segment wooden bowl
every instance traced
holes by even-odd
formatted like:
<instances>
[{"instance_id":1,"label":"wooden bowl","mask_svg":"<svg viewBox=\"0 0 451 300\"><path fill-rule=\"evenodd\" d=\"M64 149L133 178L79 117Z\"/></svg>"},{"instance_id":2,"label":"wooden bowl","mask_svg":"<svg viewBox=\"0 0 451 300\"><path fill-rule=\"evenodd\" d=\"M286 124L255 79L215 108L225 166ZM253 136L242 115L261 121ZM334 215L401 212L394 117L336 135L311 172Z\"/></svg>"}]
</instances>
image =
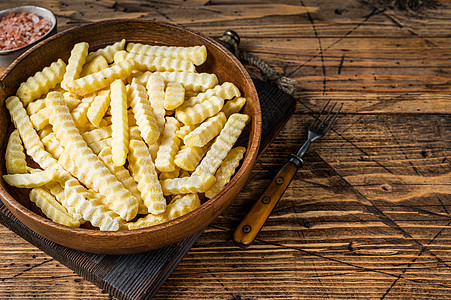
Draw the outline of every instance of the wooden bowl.
<instances>
[{"instance_id":1,"label":"wooden bowl","mask_svg":"<svg viewBox=\"0 0 451 300\"><path fill-rule=\"evenodd\" d=\"M126 254L142 252L163 247L181 240L203 229L223 212L243 187L249 176L257 155L261 134L261 114L257 92L247 71L235 57L218 43L200 34L177 25L150 21L124 20L111 20L86 25L62 32L34 46L17 59L0 77L0 131L1 175L6 173L4 154L8 137L13 128L9 113L6 108L4 102L7 97L14 94L21 83L36 72L60 58L67 61L74 43L85 41L89 43L91 51L123 39L129 42L138 42L150 44L182 46L203 45L207 46L208 60L198 68L198 72L208 72L216 74L220 83L227 81L233 82L247 99L244 112L252 117L245 134L247 151L241 165L228 185L215 197L203 203L200 207L181 217L162 224L142 229L107 232L84 228L72 228L55 223L45 217L28 199L28 190L13 188L1 180L0 192L1 200L18 219L35 232L52 241L67 247L88 252L106 254Z\"/></svg>"}]
</instances>

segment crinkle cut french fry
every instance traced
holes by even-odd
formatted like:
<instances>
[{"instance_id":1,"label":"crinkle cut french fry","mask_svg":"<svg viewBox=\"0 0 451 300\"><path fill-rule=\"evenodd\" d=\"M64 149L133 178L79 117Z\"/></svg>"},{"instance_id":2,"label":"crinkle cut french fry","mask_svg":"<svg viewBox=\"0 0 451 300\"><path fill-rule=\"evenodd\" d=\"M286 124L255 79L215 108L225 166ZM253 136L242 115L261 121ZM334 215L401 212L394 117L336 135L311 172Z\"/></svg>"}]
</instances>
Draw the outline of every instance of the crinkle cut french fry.
<instances>
[{"instance_id":1,"label":"crinkle cut french fry","mask_svg":"<svg viewBox=\"0 0 451 300\"><path fill-rule=\"evenodd\" d=\"M88 144L105 139L112 137L112 125L107 125L109 126L105 126L88 131L83 132L82 135L83 138L86 142Z\"/></svg>"},{"instance_id":2,"label":"crinkle cut french fry","mask_svg":"<svg viewBox=\"0 0 451 300\"><path fill-rule=\"evenodd\" d=\"M224 112L227 118L231 115L235 113L238 113L244 106L246 102L246 99L243 97L237 97L235 98L227 101L224 105L221 111Z\"/></svg>"},{"instance_id":3,"label":"crinkle cut french fry","mask_svg":"<svg viewBox=\"0 0 451 300\"><path fill-rule=\"evenodd\" d=\"M5 101L6 106L10 113L13 122L17 130L18 130L24 146L29 156L44 169L54 165L56 161L49 153L44 150L44 146L32 124L24 108L22 103L17 96L10 96ZM31 149L36 148L34 152L30 152Z\"/></svg>"},{"instance_id":4,"label":"crinkle cut french fry","mask_svg":"<svg viewBox=\"0 0 451 300\"><path fill-rule=\"evenodd\" d=\"M219 134L227 120L225 113L219 112L216 116L211 117L201 124L195 129L183 138L185 144L189 146L203 147L215 137Z\"/></svg>"},{"instance_id":5,"label":"crinkle cut french fry","mask_svg":"<svg viewBox=\"0 0 451 300\"><path fill-rule=\"evenodd\" d=\"M168 82L166 87L165 94L164 102L164 106L166 110L173 110L180 106L184 101L185 97L185 90L181 84L176 82Z\"/></svg>"},{"instance_id":6,"label":"crinkle cut french fry","mask_svg":"<svg viewBox=\"0 0 451 300\"><path fill-rule=\"evenodd\" d=\"M181 139L182 139L196 128L197 128L198 125L185 125L181 127L180 128L180 129L176 131L176 135Z\"/></svg>"},{"instance_id":7,"label":"crinkle cut french fry","mask_svg":"<svg viewBox=\"0 0 451 300\"><path fill-rule=\"evenodd\" d=\"M77 213L74 208L68 206L65 200L64 188L64 184L54 181L50 182L44 186L53 196L67 211L71 216L81 224L83 224L86 222L81 215L82 214ZM73 179L72 176L71 178L67 178L69 179Z\"/></svg>"},{"instance_id":8,"label":"crinkle cut french fry","mask_svg":"<svg viewBox=\"0 0 451 300\"><path fill-rule=\"evenodd\" d=\"M97 155L101 152L100 151L106 147L111 147L112 145L112 141L111 143L112 137L93 142L87 142L89 148Z\"/></svg>"},{"instance_id":9,"label":"crinkle cut french fry","mask_svg":"<svg viewBox=\"0 0 451 300\"><path fill-rule=\"evenodd\" d=\"M30 191L29 197L32 202L36 204L47 217L53 221L60 224L72 227L80 227L80 222L72 217L62 205L57 201L53 195L43 188L38 187L34 188Z\"/></svg>"},{"instance_id":10,"label":"crinkle cut french fry","mask_svg":"<svg viewBox=\"0 0 451 300\"><path fill-rule=\"evenodd\" d=\"M53 130L52 125L49 124L39 131L38 130L38 134L41 139L41 141L44 137L53 132Z\"/></svg>"},{"instance_id":11,"label":"crinkle cut french fry","mask_svg":"<svg viewBox=\"0 0 451 300\"><path fill-rule=\"evenodd\" d=\"M186 214L191 211L200 206L200 200L197 194L187 194L183 195L176 195L169 205L164 213L158 215L150 214L144 217L139 219L135 222L128 223L128 229L135 229L148 227L172 220Z\"/></svg>"},{"instance_id":12,"label":"crinkle cut french fry","mask_svg":"<svg viewBox=\"0 0 451 300\"><path fill-rule=\"evenodd\" d=\"M155 161L155 165L157 169L161 172L170 172L175 169L174 158L179 149L180 143L180 139L176 136L175 132L180 128L180 124L175 118L171 117L166 117L166 121L165 126L161 140L159 149Z\"/></svg>"},{"instance_id":13,"label":"crinkle cut french fry","mask_svg":"<svg viewBox=\"0 0 451 300\"><path fill-rule=\"evenodd\" d=\"M81 99L78 99L76 95L72 94L69 92L63 92L63 96L66 104L68 107L70 112L71 112L81 103ZM44 99L43 99L44 101L46 100Z\"/></svg>"},{"instance_id":14,"label":"crinkle cut french fry","mask_svg":"<svg viewBox=\"0 0 451 300\"><path fill-rule=\"evenodd\" d=\"M66 90L66 84L69 82L79 78L82 68L86 60L88 53L89 44L85 42L82 42L75 44L71 52L63 79L60 85Z\"/></svg>"},{"instance_id":15,"label":"crinkle cut french fry","mask_svg":"<svg viewBox=\"0 0 451 300\"><path fill-rule=\"evenodd\" d=\"M148 78L146 86L148 93L150 103L153 110L154 117L157 124L160 130L160 134L163 131L165 122L165 114L166 112L164 106L164 93L165 87L164 78L158 75L153 74ZM142 82L144 81L139 81Z\"/></svg>"},{"instance_id":16,"label":"crinkle cut french fry","mask_svg":"<svg viewBox=\"0 0 451 300\"><path fill-rule=\"evenodd\" d=\"M80 74L80 78L100 71L108 67L108 63L106 59L103 55L97 55L88 62L85 63Z\"/></svg>"},{"instance_id":17,"label":"crinkle cut french fry","mask_svg":"<svg viewBox=\"0 0 451 300\"><path fill-rule=\"evenodd\" d=\"M96 51L89 54L86 60L87 64L89 62L96 57L100 55L101 55L105 58L108 63L113 63L114 59L114 54L118 51L120 51L124 49L126 40L122 38L122 40L111 45L109 45Z\"/></svg>"},{"instance_id":18,"label":"crinkle cut french fry","mask_svg":"<svg viewBox=\"0 0 451 300\"><path fill-rule=\"evenodd\" d=\"M130 101L130 105L133 111L135 119L142 137L146 143L150 145L154 143L158 140L160 133L159 127L155 119L152 107L148 98L147 92L145 86L135 78L134 78L129 88L128 93L128 97Z\"/></svg>"},{"instance_id":19,"label":"crinkle cut french fry","mask_svg":"<svg viewBox=\"0 0 451 300\"><path fill-rule=\"evenodd\" d=\"M26 108L28 115L32 115L39 112L41 110L45 108L45 98L41 99L38 99L34 101L29 103Z\"/></svg>"},{"instance_id":20,"label":"crinkle cut french fry","mask_svg":"<svg viewBox=\"0 0 451 300\"><path fill-rule=\"evenodd\" d=\"M6 169L8 174L25 173L27 172L27 166L26 157L21 139L19 133L16 128L10 135L8 141L6 149L5 157L5 161Z\"/></svg>"},{"instance_id":21,"label":"crinkle cut french fry","mask_svg":"<svg viewBox=\"0 0 451 300\"><path fill-rule=\"evenodd\" d=\"M108 86L117 79L123 80L129 76L130 76L134 68L135 64L134 60L127 60L116 64L115 64L110 67L97 72L75 80L67 84L67 90L72 93L83 96L97 91L102 89Z\"/></svg>"},{"instance_id":22,"label":"crinkle cut french fry","mask_svg":"<svg viewBox=\"0 0 451 300\"><path fill-rule=\"evenodd\" d=\"M174 164L184 170L190 171L194 171L195 169L198 165L200 161L205 154L207 150L207 147L195 147L197 146L192 147L184 145L176 155L174 159Z\"/></svg>"},{"instance_id":23,"label":"crinkle cut french fry","mask_svg":"<svg viewBox=\"0 0 451 300\"><path fill-rule=\"evenodd\" d=\"M45 108L44 108L39 111L31 115L30 116L30 120L32 123L35 129L39 131L49 124L48 119L48 110Z\"/></svg>"},{"instance_id":24,"label":"crinkle cut french fry","mask_svg":"<svg viewBox=\"0 0 451 300\"><path fill-rule=\"evenodd\" d=\"M30 174L26 173L22 174L9 174L3 175L3 179L10 185L20 188L32 188L41 186L46 184L54 179L57 173L56 169L51 168L51 169L44 170L39 172L35 172Z\"/></svg>"},{"instance_id":25,"label":"crinkle cut french fry","mask_svg":"<svg viewBox=\"0 0 451 300\"><path fill-rule=\"evenodd\" d=\"M244 155L246 148L244 147L237 147L230 150L230 151L224 159L220 166L215 175L216 177L216 181L214 185L210 189L205 192L205 196L208 198L212 198L221 191L230 180L235 171Z\"/></svg>"},{"instance_id":26,"label":"crinkle cut french fry","mask_svg":"<svg viewBox=\"0 0 451 300\"><path fill-rule=\"evenodd\" d=\"M185 72L154 72L153 74L159 75L163 77L166 83L169 82L177 82L181 84L187 90L191 90L197 92L202 92L214 87L218 84L218 80L216 74L204 73L195 73Z\"/></svg>"},{"instance_id":27,"label":"crinkle cut french fry","mask_svg":"<svg viewBox=\"0 0 451 300\"><path fill-rule=\"evenodd\" d=\"M136 182L130 174L128 170L123 166L116 166L112 159L112 153L110 147L106 147L98 154L99 158L103 161L105 165L118 179L135 197L139 203L138 214L147 214L148 210L143 201L139 190Z\"/></svg>"},{"instance_id":28,"label":"crinkle cut french fry","mask_svg":"<svg viewBox=\"0 0 451 300\"><path fill-rule=\"evenodd\" d=\"M193 193L202 193L208 190L212 187L216 180L215 175L204 175L206 176L200 175L202 176L193 176L180 178L168 179L161 181L161 185L163 192L165 196L170 195L184 194Z\"/></svg>"},{"instance_id":29,"label":"crinkle cut french fry","mask_svg":"<svg viewBox=\"0 0 451 300\"><path fill-rule=\"evenodd\" d=\"M53 132L43 138L42 139L42 143L44 144L45 148L54 158L58 159L63 152L64 152L64 148L62 147L60 142L56 137L56 136Z\"/></svg>"},{"instance_id":30,"label":"crinkle cut french fry","mask_svg":"<svg viewBox=\"0 0 451 300\"><path fill-rule=\"evenodd\" d=\"M138 207L138 200L123 185L105 166L86 144L75 125L62 96L60 93L48 93L46 100L46 104L50 109L51 113L50 118L50 122L53 126L54 131L64 148L69 152L72 159L82 170L82 171L93 183L94 189L104 196L108 201L109 207L127 221L132 219L136 216Z\"/></svg>"},{"instance_id":31,"label":"crinkle cut french fry","mask_svg":"<svg viewBox=\"0 0 451 300\"><path fill-rule=\"evenodd\" d=\"M82 128L83 126L87 125L89 121L88 122L87 113L89 108L94 99L94 96L91 96L83 98L79 105L70 112L73 118L75 123L78 128Z\"/></svg>"},{"instance_id":32,"label":"crinkle cut french fry","mask_svg":"<svg viewBox=\"0 0 451 300\"><path fill-rule=\"evenodd\" d=\"M49 67L45 67L42 71L38 72L33 76L29 77L26 82L21 83L16 93L22 102L25 107L31 102L37 99L42 95L46 93L51 89L55 87L63 78L64 74L66 70L66 65L63 60L59 59L58 58L57 62L53 62Z\"/></svg>"},{"instance_id":33,"label":"crinkle cut french fry","mask_svg":"<svg viewBox=\"0 0 451 300\"><path fill-rule=\"evenodd\" d=\"M222 108L224 104L224 99L217 96L214 96L202 102L191 107L187 107L182 110L176 110L175 117L186 125L194 125L202 122L206 119L217 114Z\"/></svg>"},{"instance_id":34,"label":"crinkle cut french fry","mask_svg":"<svg viewBox=\"0 0 451 300\"><path fill-rule=\"evenodd\" d=\"M87 113L87 117L88 119L94 126L99 127L101 121L104 116L110 105L110 91L108 88L107 90L103 90L99 91L97 95L95 96L93 101L89 107Z\"/></svg>"},{"instance_id":35,"label":"crinkle cut french fry","mask_svg":"<svg viewBox=\"0 0 451 300\"><path fill-rule=\"evenodd\" d=\"M166 201L163 195L163 192L157 175L156 170L149 151L145 143L137 140L131 140L130 144L129 167L134 178L138 184L138 188L140 191L143 200L148 209L148 212L154 214L159 214L165 211L166 207Z\"/></svg>"},{"instance_id":36,"label":"crinkle cut french fry","mask_svg":"<svg viewBox=\"0 0 451 300\"><path fill-rule=\"evenodd\" d=\"M85 188L78 183L74 178L65 182L65 196L67 204L75 209L76 212L82 215L85 220L90 221L93 226L99 227L100 230L105 231L116 231L120 229L124 223L117 214L111 211L104 205L92 199L89 199L89 194Z\"/></svg>"},{"instance_id":37,"label":"crinkle cut french fry","mask_svg":"<svg viewBox=\"0 0 451 300\"><path fill-rule=\"evenodd\" d=\"M137 69L144 71L152 71L150 72L159 71L177 71L196 72L195 66L192 62L185 60L167 57L157 56L151 56L123 51L119 51L115 53L114 59L115 63L128 59L133 59L137 65Z\"/></svg>"},{"instance_id":38,"label":"crinkle cut french fry","mask_svg":"<svg viewBox=\"0 0 451 300\"><path fill-rule=\"evenodd\" d=\"M128 100L125 85L122 80L118 79L111 84L110 103L110 107L112 118L112 148L113 160L116 166L124 165L126 160L129 149L129 137L128 114L127 110L128 104Z\"/></svg>"},{"instance_id":39,"label":"crinkle cut french fry","mask_svg":"<svg viewBox=\"0 0 451 300\"><path fill-rule=\"evenodd\" d=\"M141 133L138 127L139 126L130 126L129 128L129 132L130 140L134 139L137 140L143 140Z\"/></svg>"},{"instance_id":40,"label":"crinkle cut french fry","mask_svg":"<svg viewBox=\"0 0 451 300\"><path fill-rule=\"evenodd\" d=\"M180 168L176 166L175 170L171 172L164 172L160 173L159 178L160 182L162 180L169 179L178 178L180 173Z\"/></svg>"},{"instance_id":41,"label":"crinkle cut french fry","mask_svg":"<svg viewBox=\"0 0 451 300\"><path fill-rule=\"evenodd\" d=\"M151 56L159 56L176 58L191 61L197 66L201 65L207 58L207 50L204 45L200 46L187 47L167 46L161 46L147 45L136 43L128 43L126 49L127 51L136 53L140 53Z\"/></svg>"},{"instance_id":42,"label":"crinkle cut french fry","mask_svg":"<svg viewBox=\"0 0 451 300\"><path fill-rule=\"evenodd\" d=\"M221 132L204 157L192 175L210 175L214 174L227 154L235 143L245 126L249 119L249 115L236 113L230 116Z\"/></svg>"},{"instance_id":43,"label":"crinkle cut french fry","mask_svg":"<svg viewBox=\"0 0 451 300\"><path fill-rule=\"evenodd\" d=\"M235 97L239 97L241 95L240 91L232 82L226 82L221 85L217 85L214 87L198 94L195 96L191 97L183 103L184 104L178 108L184 110L187 107L193 106L202 102L214 96L217 96L226 100L231 99Z\"/></svg>"}]
</instances>

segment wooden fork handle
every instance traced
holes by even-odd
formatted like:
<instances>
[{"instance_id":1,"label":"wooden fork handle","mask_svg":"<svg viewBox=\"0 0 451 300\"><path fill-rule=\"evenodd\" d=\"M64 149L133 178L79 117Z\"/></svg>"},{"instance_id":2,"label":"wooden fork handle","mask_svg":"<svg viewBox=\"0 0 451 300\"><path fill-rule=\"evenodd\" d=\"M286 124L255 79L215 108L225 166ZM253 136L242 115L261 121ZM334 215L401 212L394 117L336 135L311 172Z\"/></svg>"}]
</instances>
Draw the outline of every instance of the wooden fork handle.
<instances>
[{"instance_id":1,"label":"wooden fork handle","mask_svg":"<svg viewBox=\"0 0 451 300\"><path fill-rule=\"evenodd\" d=\"M241 247L246 247L250 246L256 237L274 208L282 196L295 175L297 171L302 164L302 160L298 161L291 159L283 165L281 169L274 178L259 199L255 203L236 229L233 235L233 239L236 244Z\"/></svg>"}]
</instances>

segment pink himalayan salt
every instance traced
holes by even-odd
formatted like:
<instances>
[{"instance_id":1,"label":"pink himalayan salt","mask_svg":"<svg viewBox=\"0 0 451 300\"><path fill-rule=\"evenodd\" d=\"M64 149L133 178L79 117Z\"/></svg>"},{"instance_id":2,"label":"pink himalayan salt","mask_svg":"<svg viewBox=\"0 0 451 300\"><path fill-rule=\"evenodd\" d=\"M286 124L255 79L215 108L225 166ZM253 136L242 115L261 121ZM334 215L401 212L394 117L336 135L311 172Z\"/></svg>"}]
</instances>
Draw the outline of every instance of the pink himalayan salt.
<instances>
[{"instance_id":1,"label":"pink himalayan salt","mask_svg":"<svg viewBox=\"0 0 451 300\"><path fill-rule=\"evenodd\" d=\"M23 12L18 14L11 12L0 21L0 50L9 50L23 47L38 40L46 34L51 28L51 23L43 18L33 13L27 13Z\"/></svg>"}]
</instances>

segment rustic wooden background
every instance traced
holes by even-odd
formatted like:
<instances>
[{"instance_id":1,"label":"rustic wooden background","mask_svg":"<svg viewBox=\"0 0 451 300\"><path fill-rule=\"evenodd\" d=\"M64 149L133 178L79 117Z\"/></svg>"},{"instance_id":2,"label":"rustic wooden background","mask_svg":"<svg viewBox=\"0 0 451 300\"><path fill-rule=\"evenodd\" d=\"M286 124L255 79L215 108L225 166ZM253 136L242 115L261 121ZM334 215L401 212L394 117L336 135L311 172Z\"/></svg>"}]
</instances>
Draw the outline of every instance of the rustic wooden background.
<instances>
[{"instance_id":1,"label":"rustic wooden background","mask_svg":"<svg viewBox=\"0 0 451 300\"><path fill-rule=\"evenodd\" d=\"M158 299L451 299L451 141L450 59L451 5L448 1L414 1L353 0L311 1L307 0L261 1L192 0L188 1L111 1L101 0L69 1L51 0L29 1L0 1L0 9L23 5L34 4L52 9L57 16L59 31L89 22L115 18L141 18L178 23L212 37L219 37L227 29L234 29L242 38L241 47L261 57L283 74L297 81L297 110L279 136L255 166L248 184L233 204L209 227L156 295ZM109 295L0 225L0 299L111 299ZM243 250L232 245L230 234L289 154L299 146L314 115L330 99L344 104L343 113L328 135L313 146L306 158L306 166L299 172L252 247Z\"/></svg>"}]
</instances>

